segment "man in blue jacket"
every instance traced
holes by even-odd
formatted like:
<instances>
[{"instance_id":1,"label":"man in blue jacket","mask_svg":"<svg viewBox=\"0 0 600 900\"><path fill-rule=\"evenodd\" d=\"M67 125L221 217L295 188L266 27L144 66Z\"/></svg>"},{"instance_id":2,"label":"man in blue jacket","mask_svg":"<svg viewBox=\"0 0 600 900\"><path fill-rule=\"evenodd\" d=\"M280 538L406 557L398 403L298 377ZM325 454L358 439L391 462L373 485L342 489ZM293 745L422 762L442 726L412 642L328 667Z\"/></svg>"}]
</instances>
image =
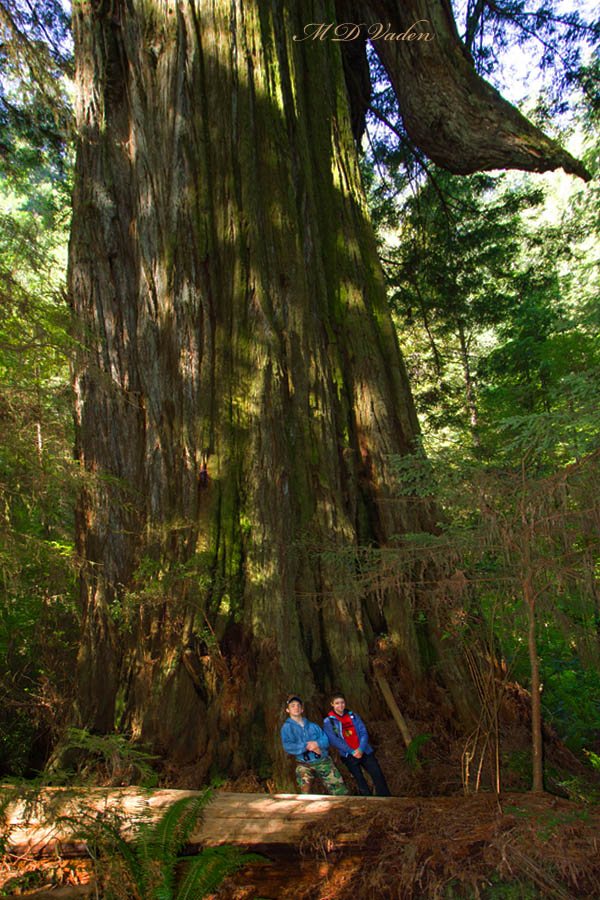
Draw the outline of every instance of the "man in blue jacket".
<instances>
[{"instance_id":1,"label":"man in blue jacket","mask_svg":"<svg viewBox=\"0 0 600 900\"><path fill-rule=\"evenodd\" d=\"M303 701L296 695L290 695L286 701L286 710L289 717L284 723L281 729L282 744L287 754L294 756L297 762L296 771L296 780L301 793L311 793L314 779L318 776L330 794L344 795L349 793L338 770L333 763L328 752L329 741L325 733L316 723L310 722L303 716Z\"/></svg>"},{"instance_id":2,"label":"man in blue jacket","mask_svg":"<svg viewBox=\"0 0 600 900\"><path fill-rule=\"evenodd\" d=\"M338 750L342 761L350 771L357 783L361 795L371 795L371 790L361 768L366 770L372 779L376 795L381 796L390 796L390 792L385 778L370 744L367 729L359 715L346 708L345 697L340 693L332 695L331 708L324 720L324 729L331 746Z\"/></svg>"}]
</instances>

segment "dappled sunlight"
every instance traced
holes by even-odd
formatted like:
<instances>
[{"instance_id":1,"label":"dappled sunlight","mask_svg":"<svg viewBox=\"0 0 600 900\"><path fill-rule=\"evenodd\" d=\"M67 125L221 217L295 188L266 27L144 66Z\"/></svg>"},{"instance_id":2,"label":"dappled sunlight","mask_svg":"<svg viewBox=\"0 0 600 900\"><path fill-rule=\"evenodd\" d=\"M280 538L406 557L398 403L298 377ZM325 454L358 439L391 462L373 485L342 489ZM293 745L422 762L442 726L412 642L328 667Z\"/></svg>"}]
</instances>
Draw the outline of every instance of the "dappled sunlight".
<instances>
[{"instance_id":1,"label":"dappled sunlight","mask_svg":"<svg viewBox=\"0 0 600 900\"><path fill-rule=\"evenodd\" d=\"M443 640L466 628L458 564L424 544L441 530L432 498L402 498L396 489L394 456L407 460L419 451L419 428L388 305L356 152L357 100L338 46L330 41L295 43L291 36L302 31L304 11L296 4L135 2L131 5L79 5L74 15L78 62L78 160L69 286L79 339L73 366L78 463L94 480L84 484L76 517L83 640L80 657L79 716L98 731L130 727L202 778L214 770L240 774L267 759L283 769L271 742L281 692L290 681L316 699L341 679L362 703L380 704L372 669L382 638L388 642L390 672L411 672L412 685L442 680L457 711L470 704L459 652ZM323 16L330 6L316 1L313 14Z\"/></svg>"},{"instance_id":2,"label":"dappled sunlight","mask_svg":"<svg viewBox=\"0 0 600 900\"><path fill-rule=\"evenodd\" d=\"M75 3L77 150L67 292L62 289L62 251L69 214L69 150L48 73L18 72L15 60L47 60L61 73L62 31L52 23L63 1L0 0L3 53L21 93L1 80L0 277L0 532L6 540L0 559L0 767L7 776L34 780L33 814L10 787L0 797L18 875L9 888L38 887L37 851L72 852L56 809L110 831L120 852L99 852L98 831L74 849L94 859L97 895L110 883L124 900L132 894L119 855L133 864L143 897L155 875L167 892L195 895L196 882L177 879L204 854L181 858L169 835L240 862L239 845L259 846L276 865L245 868L221 889L222 896L368 898L406 891L422 897L458 892L594 893L600 881L595 844L599 731L598 604L599 546L597 380L593 265L596 193L563 190L565 180L450 176L422 157L422 147L457 171L499 163L587 171L485 87L437 0L380 0L393 32L416 7L427 6L436 35L428 44L342 43L293 38L342 8L328 0L140 0ZM368 723L367 770L379 759L393 798L288 794L294 773L280 734L293 691L317 723L342 698L353 711L341 726L362 715ZM491 32L503 47L502 10L468 8L469 48L479 65L491 65ZM200 802L193 789L209 784L219 788L204 823L175 814ZM574 35L588 27L571 13L565 21L536 19L536 28ZM359 737L331 751L352 773L362 750ZM426 433L422 438L399 344L405 347ZM571 68L570 103L595 72ZM369 114L392 130L374 132L356 153ZM592 149L592 112L583 110L574 131L587 134ZM370 216L397 239L380 247ZM300 765L312 759L297 721ZM52 888L76 876L61 861ZM369 19L373 5L357 0L355 14ZM69 336L63 310L71 304L73 333ZM378 52L398 95L377 67Z\"/></svg>"}]
</instances>

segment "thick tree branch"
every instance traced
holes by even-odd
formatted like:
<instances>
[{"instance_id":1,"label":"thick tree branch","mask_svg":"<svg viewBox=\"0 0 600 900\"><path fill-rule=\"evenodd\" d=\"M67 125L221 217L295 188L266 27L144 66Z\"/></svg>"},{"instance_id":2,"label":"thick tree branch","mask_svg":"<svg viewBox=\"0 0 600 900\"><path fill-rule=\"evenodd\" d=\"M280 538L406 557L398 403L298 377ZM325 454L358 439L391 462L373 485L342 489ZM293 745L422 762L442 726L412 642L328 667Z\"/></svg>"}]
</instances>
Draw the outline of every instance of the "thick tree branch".
<instances>
[{"instance_id":1,"label":"thick tree branch","mask_svg":"<svg viewBox=\"0 0 600 900\"><path fill-rule=\"evenodd\" d=\"M364 0L362 7L364 21L371 27L380 22L392 34L401 35L415 23L414 32L428 32L433 39L396 40L380 38L373 41L373 45L388 74L398 99L405 127L412 140L435 162L457 175L497 168L519 168L532 171L544 171L560 167L587 180L591 177L583 165L531 123L490 85L476 73L470 56L460 40L448 0Z\"/></svg>"}]
</instances>

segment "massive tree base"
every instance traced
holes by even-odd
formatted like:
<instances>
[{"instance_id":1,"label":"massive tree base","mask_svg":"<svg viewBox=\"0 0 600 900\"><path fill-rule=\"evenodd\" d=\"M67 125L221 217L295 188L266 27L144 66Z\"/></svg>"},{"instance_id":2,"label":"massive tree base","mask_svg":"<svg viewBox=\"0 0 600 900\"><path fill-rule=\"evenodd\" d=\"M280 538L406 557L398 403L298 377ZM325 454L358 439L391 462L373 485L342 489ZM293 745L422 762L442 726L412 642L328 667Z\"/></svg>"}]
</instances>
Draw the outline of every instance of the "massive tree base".
<instances>
[{"instance_id":1,"label":"massive tree base","mask_svg":"<svg viewBox=\"0 0 600 900\"><path fill-rule=\"evenodd\" d=\"M435 607L426 597L427 566L415 564L412 580L394 579L372 591L357 590L352 554L362 547L387 549L403 533L435 530L437 514L430 505L394 497L393 457L413 453L419 442L418 423L387 305L384 281L362 189L340 48L333 41L299 41L306 23L334 21L334 4L325 0L255 0L88 2L74 3L78 139L69 281L78 345L74 374L77 456L84 476L76 523L81 569L82 637L78 668L77 722L95 732L125 731L177 766L199 761L203 775L255 771L281 778L286 766L278 738L283 696L291 690L302 693L314 715L330 690L343 688L353 706L377 714L380 703L371 673L373 650L381 634L390 640L398 669L410 674L409 694L418 696L429 683L444 685L457 719L468 730L478 719L478 705L461 653L444 640L449 597ZM461 49L446 1L395 3L392 17L422 14L436 25L436 43L410 49L411 61L388 53L383 60L397 89L409 130L431 155L458 172L500 164L542 168L577 165L479 79ZM387 14L390 3L360 3L360 21Z\"/></svg>"}]
</instances>

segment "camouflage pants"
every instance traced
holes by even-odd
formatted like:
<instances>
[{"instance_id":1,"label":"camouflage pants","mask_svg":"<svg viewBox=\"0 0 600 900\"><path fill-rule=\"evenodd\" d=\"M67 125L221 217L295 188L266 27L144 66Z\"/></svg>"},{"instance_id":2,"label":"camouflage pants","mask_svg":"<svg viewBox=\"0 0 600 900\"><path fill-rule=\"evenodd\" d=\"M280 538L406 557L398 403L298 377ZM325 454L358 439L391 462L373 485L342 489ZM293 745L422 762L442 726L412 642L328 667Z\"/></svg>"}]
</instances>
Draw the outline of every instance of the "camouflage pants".
<instances>
[{"instance_id":1,"label":"camouflage pants","mask_svg":"<svg viewBox=\"0 0 600 900\"><path fill-rule=\"evenodd\" d=\"M333 795L347 795L349 792L339 772L329 757L309 763L298 763L296 770L296 780L301 793L311 793L312 786L314 779L318 776L323 783L327 792Z\"/></svg>"}]
</instances>

